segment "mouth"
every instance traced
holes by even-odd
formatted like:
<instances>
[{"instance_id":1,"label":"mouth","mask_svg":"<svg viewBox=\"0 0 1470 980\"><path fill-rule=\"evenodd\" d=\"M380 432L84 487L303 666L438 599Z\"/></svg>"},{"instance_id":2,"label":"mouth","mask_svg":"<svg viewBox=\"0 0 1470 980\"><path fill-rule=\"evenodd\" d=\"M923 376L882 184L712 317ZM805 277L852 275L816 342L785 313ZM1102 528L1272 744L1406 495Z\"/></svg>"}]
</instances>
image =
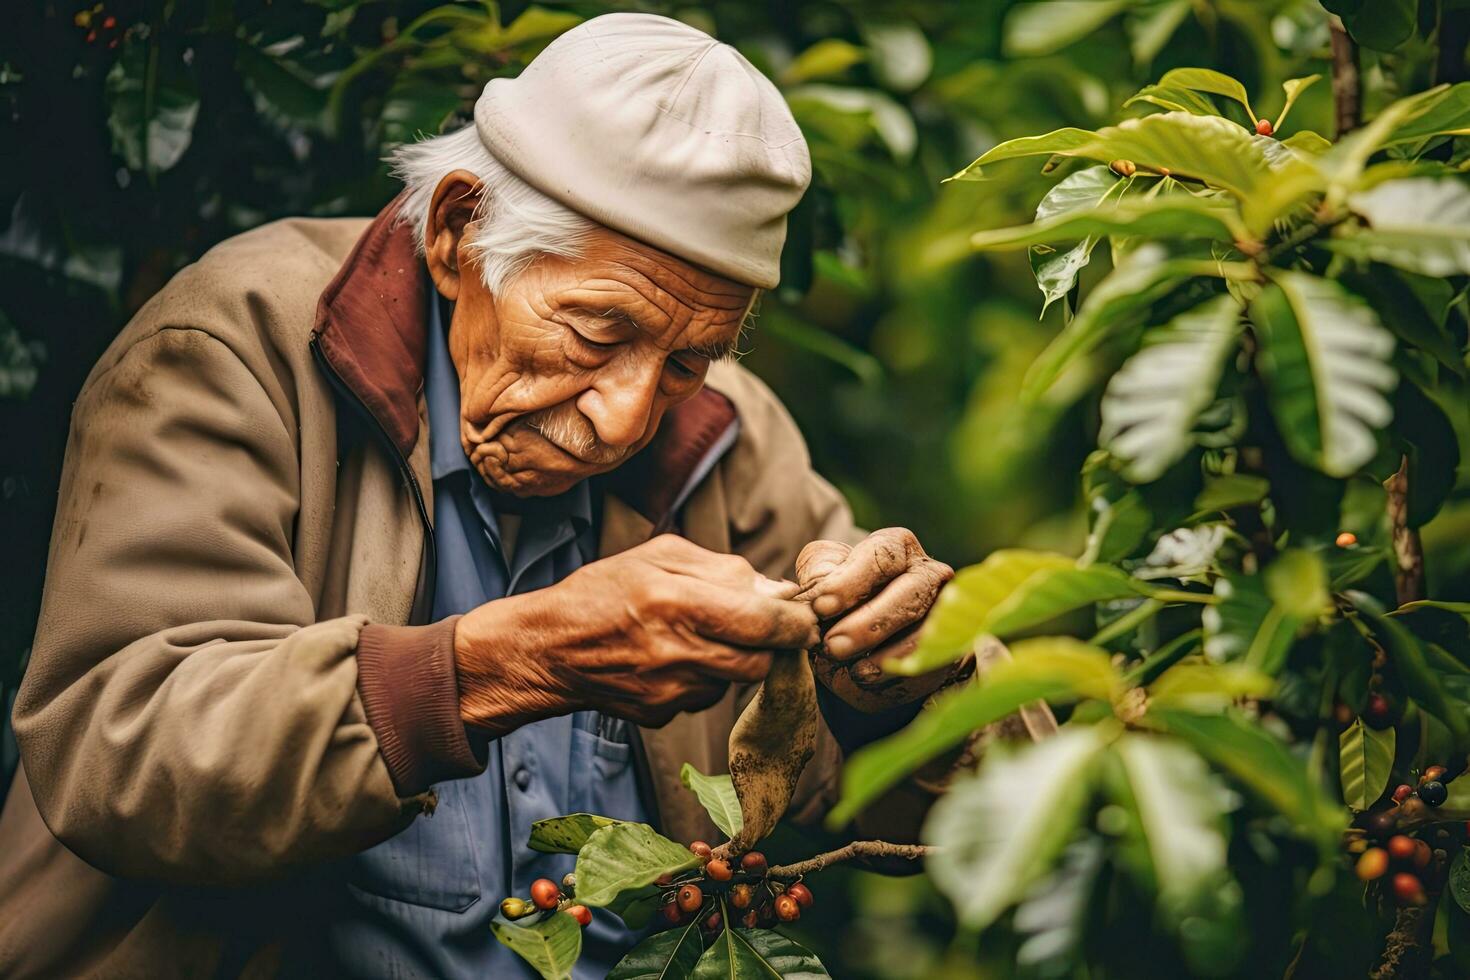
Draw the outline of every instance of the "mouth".
<instances>
[{"instance_id":1,"label":"mouth","mask_svg":"<svg viewBox=\"0 0 1470 980\"><path fill-rule=\"evenodd\" d=\"M578 437L576 433L564 431L565 426L556 424L557 420L544 418L538 413L522 421L522 427L584 467L600 467L618 463L626 457L628 449L601 445L590 439Z\"/></svg>"}]
</instances>

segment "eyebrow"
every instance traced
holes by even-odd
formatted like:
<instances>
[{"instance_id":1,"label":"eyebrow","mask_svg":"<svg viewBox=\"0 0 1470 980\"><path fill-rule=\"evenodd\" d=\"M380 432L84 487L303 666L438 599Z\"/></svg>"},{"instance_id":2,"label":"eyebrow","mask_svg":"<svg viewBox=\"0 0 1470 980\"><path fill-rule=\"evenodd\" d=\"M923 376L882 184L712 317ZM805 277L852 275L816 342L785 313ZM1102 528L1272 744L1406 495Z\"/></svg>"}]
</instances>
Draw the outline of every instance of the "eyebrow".
<instances>
[{"instance_id":1,"label":"eyebrow","mask_svg":"<svg viewBox=\"0 0 1470 980\"><path fill-rule=\"evenodd\" d=\"M675 352L687 351L710 361L734 360L739 354L739 342L744 334L745 326L743 321L740 328L728 341L690 345ZM613 307L599 313L585 308L580 308L574 311L597 319L620 321L643 333L650 334L655 333L629 312L620 308Z\"/></svg>"}]
</instances>

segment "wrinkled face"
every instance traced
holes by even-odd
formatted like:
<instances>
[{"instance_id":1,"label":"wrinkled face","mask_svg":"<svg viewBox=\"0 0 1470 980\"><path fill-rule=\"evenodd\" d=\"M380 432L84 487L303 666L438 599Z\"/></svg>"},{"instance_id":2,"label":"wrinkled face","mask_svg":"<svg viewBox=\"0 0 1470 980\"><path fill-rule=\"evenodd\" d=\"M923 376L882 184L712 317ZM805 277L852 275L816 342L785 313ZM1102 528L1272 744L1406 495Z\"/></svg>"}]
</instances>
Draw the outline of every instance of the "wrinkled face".
<instances>
[{"instance_id":1,"label":"wrinkled face","mask_svg":"<svg viewBox=\"0 0 1470 980\"><path fill-rule=\"evenodd\" d=\"M554 496L587 477L614 469L653 438L666 411L699 391L711 361L733 351L754 289L698 269L666 253L602 228L595 232L577 260L544 255L496 296L486 290L471 252L463 246L462 226L455 246L456 282L446 292L431 240L427 256L437 285L455 304L448 345L461 382L461 440L470 461L493 488L519 496Z\"/></svg>"}]
</instances>

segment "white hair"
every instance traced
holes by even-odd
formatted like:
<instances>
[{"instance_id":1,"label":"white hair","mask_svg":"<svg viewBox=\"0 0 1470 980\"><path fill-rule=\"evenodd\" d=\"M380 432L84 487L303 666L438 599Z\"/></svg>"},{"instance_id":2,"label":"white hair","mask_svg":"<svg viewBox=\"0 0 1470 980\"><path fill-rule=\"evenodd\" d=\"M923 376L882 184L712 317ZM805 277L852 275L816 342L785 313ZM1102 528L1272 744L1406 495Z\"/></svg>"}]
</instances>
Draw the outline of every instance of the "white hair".
<instances>
[{"instance_id":1,"label":"white hair","mask_svg":"<svg viewBox=\"0 0 1470 980\"><path fill-rule=\"evenodd\" d=\"M474 124L455 131L398 147L388 157L394 175L405 183L406 194L397 221L411 224L419 254L424 252L427 221L434 192L444 176L460 168L473 174L482 182L483 190L467 245L479 263L486 289L497 294L544 253L572 259L579 256L586 236L595 226L592 221L539 191L505 168L485 147Z\"/></svg>"}]
</instances>

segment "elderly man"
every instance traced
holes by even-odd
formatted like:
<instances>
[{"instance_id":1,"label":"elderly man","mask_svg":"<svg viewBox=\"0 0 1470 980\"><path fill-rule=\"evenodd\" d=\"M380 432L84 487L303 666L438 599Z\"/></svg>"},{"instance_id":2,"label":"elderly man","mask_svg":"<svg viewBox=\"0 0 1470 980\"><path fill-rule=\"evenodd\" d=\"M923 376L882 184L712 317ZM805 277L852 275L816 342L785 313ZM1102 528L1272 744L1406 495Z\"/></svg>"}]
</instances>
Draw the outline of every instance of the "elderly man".
<instances>
[{"instance_id":1,"label":"elderly man","mask_svg":"<svg viewBox=\"0 0 1470 980\"><path fill-rule=\"evenodd\" d=\"M491 81L475 108L475 125L398 151L406 192L374 221L288 219L220 244L148 302L95 368L76 404L34 655L14 715L24 763L0 821L0 975L17 976L509 976L523 969L488 932L498 899L570 868L570 859L525 848L531 821L580 809L651 822L683 841L715 833L676 775L683 761L720 772L737 709L777 650L820 646L825 729L791 812L809 820L831 803L843 749L891 730L945 677L886 685L876 663L903 650L949 574L904 531L856 532L841 497L811 469L799 432L767 388L728 361L759 290L775 285L786 217L810 180L807 147L778 93L735 50L670 19L621 13L593 19L561 37L517 79ZM617 918L598 912L578 975L601 975L631 941ZM884 810L882 833L912 835L926 798L911 786Z\"/></svg>"}]
</instances>

